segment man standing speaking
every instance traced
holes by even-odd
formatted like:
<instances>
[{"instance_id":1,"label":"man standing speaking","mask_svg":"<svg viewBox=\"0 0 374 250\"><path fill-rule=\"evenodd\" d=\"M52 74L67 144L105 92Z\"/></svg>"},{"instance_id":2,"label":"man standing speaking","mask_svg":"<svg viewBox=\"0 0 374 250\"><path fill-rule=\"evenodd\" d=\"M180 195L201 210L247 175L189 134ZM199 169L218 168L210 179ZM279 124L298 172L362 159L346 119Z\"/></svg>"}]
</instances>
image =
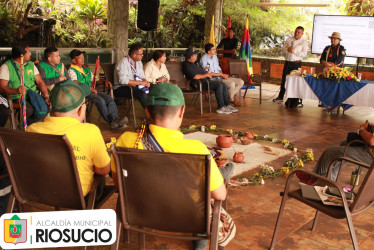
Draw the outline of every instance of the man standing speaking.
<instances>
[{"instance_id":1,"label":"man standing speaking","mask_svg":"<svg viewBox=\"0 0 374 250\"><path fill-rule=\"evenodd\" d=\"M295 30L294 36L287 39L283 47L283 51L285 55L285 62L283 70L282 79L279 95L276 99L273 99L273 102L282 101L284 97L285 91L285 85L286 77L292 70L296 70L301 67L302 59L307 55L308 51L308 45L307 41L301 38L303 35L304 29L302 26L298 26Z\"/></svg>"}]
</instances>

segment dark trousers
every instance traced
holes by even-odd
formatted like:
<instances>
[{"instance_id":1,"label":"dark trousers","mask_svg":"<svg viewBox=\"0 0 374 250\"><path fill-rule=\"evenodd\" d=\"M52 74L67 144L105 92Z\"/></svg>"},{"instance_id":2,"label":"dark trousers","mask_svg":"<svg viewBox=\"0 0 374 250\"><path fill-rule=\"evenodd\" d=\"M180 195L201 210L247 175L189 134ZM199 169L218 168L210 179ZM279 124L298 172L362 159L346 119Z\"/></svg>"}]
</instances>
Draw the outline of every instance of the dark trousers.
<instances>
[{"instance_id":1,"label":"dark trousers","mask_svg":"<svg viewBox=\"0 0 374 250\"><path fill-rule=\"evenodd\" d=\"M229 95L228 91L227 86L225 83L208 79L200 79L202 83L202 89L207 91L208 87L208 80L209 82L210 91L211 90L215 92L215 94L218 106L218 109L222 108L222 107L230 105ZM194 89L198 89L197 85L196 86L197 81L191 81L191 82L190 86Z\"/></svg>"},{"instance_id":2,"label":"dark trousers","mask_svg":"<svg viewBox=\"0 0 374 250\"><path fill-rule=\"evenodd\" d=\"M38 121L39 121L34 115L34 109L30 102L27 99L26 102L26 121L28 126ZM20 114L18 115L18 119L20 122L20 124L23 123L23 111L21 107ZM18 98L17 100L13 99L13 103L18 103ZM21 122L20 120L21 118Z\"/></svg>"},{"instance_id":3,"label":"dark trousers","mask_svg":"<svg viewBox=\"0 0 374 250\"><path fill-rule=\"evenodd\" d=\"M110 96L103 93L99 91L97 91L97 95L93 93L86 97L87 99L88 100L95 104L100 114L104 119L107 123L111 123L114 120L118 118L118 112L117 107L114 101Z\"/></svg>"},{"instance_id":4,"label":"dark trousers","mask_svg":"<svg viewBox=\"0 0 374 250\"><path fill-rule=\"evenodd\" d=\"M285 90L285 85L286 77L292 70L296 70L299 68L301 68L301 61L294 62L288 61L286 61L284 65L282 77L282 80L280 90L278 97L279 99L283 99L286 89Z\"/></svg>"},{"instance_id":5,"label":"dark trousers","mask_svg":"<svg viewBox=\"0 0 374 250\"><path fill-rule=\"evenodd\" d=\"M141 90L136 86L128 86L124 85L119 87L114 90L114 95L117 97L122 97L131 98L131 94L130 87L132 88L133 92L134 98L138 99L143 107L144 108L146 107L147 99L147 94L142 90Z\"/></svg>"},{"instance_id":6,"label":"dark trousers","mask_svg":"<svg viewBox=\"0 0 374 250\"><path fill-rule=\"evenodd\" d=\"M4 127L6 125L9 115L9 107L8 109L5 105L1 104L0 105L0 127Z\"/></svg>"}]
</instances>

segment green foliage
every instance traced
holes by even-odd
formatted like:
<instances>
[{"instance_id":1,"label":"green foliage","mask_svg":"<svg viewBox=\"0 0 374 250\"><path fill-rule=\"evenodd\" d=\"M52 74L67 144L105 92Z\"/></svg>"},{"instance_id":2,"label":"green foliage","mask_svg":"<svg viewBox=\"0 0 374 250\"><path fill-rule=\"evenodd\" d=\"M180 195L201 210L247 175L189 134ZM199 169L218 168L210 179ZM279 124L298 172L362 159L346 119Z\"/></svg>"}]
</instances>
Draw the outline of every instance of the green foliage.
<instances>
[{"instance_id":1,"label":"green foliage","mask_svg":"<svg viewBox=\"0 0 374 250\"><path fill-rule=\"evenodd\" d=\"M78 0L78 7L77 9L80 14L81 17L88 20L94 21L97 19L107 19L107 9L103 1L95 0Z\"/></svg>"}]
</instances>

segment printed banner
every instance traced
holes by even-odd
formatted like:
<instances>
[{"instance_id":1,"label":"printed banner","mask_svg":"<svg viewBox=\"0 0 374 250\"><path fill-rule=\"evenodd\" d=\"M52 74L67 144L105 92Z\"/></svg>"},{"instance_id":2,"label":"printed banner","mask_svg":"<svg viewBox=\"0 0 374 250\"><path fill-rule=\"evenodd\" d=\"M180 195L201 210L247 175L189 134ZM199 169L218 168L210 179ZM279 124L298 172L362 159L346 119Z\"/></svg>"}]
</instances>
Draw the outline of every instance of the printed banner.
<instances>
[{"instance_id":1,"label":"printed banner","mask_svg":"<svg viewBox=\"0 0 374 250\"><path fill-rule=\"evenodd\" d=\"M60 247L73 247L84 246L107 245L113 244L116 238L116 214L114 210L108 209L101 209L99 210L85 210L67 211L45 212L24 213L4 214L0 219L0 246L4 249L20 249Z\"/></svg>"}]
</instances>

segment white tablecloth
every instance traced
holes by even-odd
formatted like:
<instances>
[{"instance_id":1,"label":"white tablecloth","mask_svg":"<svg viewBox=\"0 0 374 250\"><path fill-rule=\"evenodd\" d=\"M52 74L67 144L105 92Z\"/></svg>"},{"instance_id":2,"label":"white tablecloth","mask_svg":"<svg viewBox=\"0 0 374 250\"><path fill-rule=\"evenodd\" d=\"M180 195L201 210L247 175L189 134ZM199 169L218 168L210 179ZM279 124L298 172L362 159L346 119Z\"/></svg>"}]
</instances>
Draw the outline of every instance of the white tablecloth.
<instances>
[{"instance_id":1,"label":"white tablecloth","mask_svg":"<svg viewBox=\"0 0 374 250\"><path fill-rule=\"evenodd\" d=\"M287 76L286 83L285 82L286 91L285 98L299 98L304 99L319 100L313 91L309 86L303 77L299 76ZM369 83L348 98L342 103L347 104L361 106L374 107L374 84Z\"/></svg>"}]
</instances>

